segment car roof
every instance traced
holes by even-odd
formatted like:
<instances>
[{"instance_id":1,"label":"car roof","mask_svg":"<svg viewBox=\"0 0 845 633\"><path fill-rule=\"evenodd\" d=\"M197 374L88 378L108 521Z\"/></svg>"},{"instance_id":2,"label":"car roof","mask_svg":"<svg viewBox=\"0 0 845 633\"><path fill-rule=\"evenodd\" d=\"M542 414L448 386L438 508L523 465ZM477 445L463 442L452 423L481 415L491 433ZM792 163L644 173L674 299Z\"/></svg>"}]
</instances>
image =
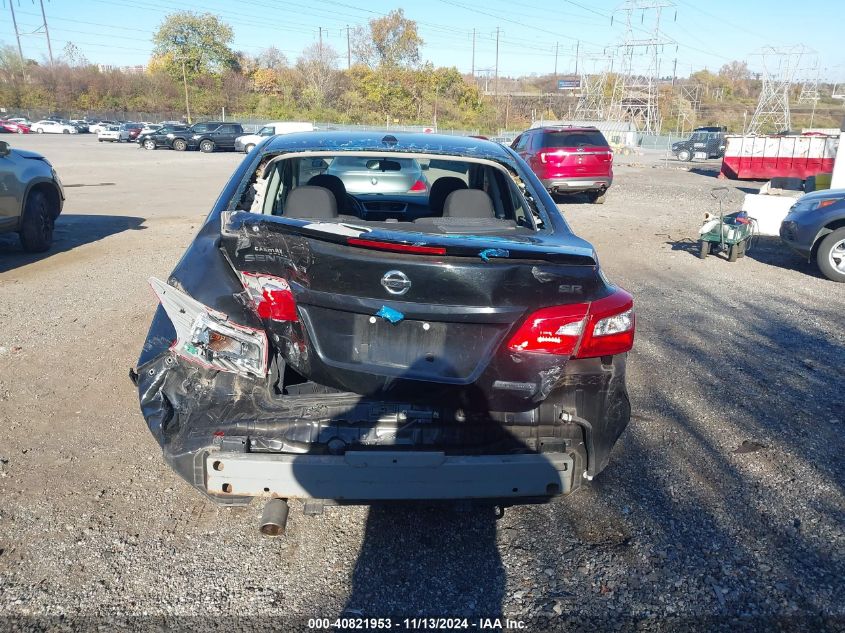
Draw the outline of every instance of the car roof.
<instances>
[{"instance_id":1,"label":"car roof","mask_svg":"<svg viewBox=\"0 0 845 633\"><path fill-rule=\"evenodd\" d=\"M546 127L532 128L530 131L538 130L544 132L568 132L591 131L589 132L599 131L597 127L593 126L544 126Z\"/></svg>"},{"instance_id":2,"label":"car roof","mask_svg":"<svg viewBox=\"0 0 845 633\"><path fill-rule=\"evenodd\" d=\"M352 151L369 151L434 153L505 159L511 161L512 157L508 150L498 143L470 137L438 134L375 131L359 132L335 131L314 131L312 132L298 132L272 137L265 147L265 151L318 151L337 150L341 152Z\"/></svg>"}]
</instances>

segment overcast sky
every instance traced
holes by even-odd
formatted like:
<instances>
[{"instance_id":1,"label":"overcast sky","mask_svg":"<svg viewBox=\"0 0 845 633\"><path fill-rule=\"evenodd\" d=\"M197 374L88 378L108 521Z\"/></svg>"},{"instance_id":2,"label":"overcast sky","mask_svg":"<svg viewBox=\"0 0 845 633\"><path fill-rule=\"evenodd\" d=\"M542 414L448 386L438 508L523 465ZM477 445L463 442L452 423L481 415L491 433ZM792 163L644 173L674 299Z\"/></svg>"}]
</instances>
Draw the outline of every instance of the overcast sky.
<instances>
[{"instance_id":1,"label":"overcast sky","mask_svg":"<svg viewBox=\"0 0 845 633\"><path fill-rule=\"evenodd\" d=\"M625 38L626 15L615 0L518 0L431 0L400 3L382 0L308 0L296 3L253 0L205 0L201 3L177 0L43 0L55 56L72 41L91 62L119 65L145 64L151 52L151 35L168 12L183 9L215 12L234 28L234 48L253 54L273 44L293 61L302 49L318 39L321 29L324 39L338 50L340 68L346 65L346 27L366 24L367 20L401 6L418 24L424 41L423 57L437 65L455 66L464 73L472 69L472 30L476 31L475 70L483 74L495 66L495 38L499 27L499 73L504 76L553 73L555 66L555 51L558 47L558 73L574 72L577 49L581 67L598 68L606 64L600 57ZM817 51L822 74L836 81L845 81L845 49L842 45L842 4L833 0L707 0L659 0L669 6L661 9L661 38L672 41L661 48L660 75L671 75L676 58L679 77L704 67L715 70L729 60L744 59L754 71L763 67L758 52L765 46L787 47L802 44ZM9 3L14 2L24 55L36 59L46 58L47 46L41 27L39 0L5 0L1 41L16 46ZM635 38L648 38L653 27L655 11L636 11L631 15Z\"/></svg>"}]
</instances>

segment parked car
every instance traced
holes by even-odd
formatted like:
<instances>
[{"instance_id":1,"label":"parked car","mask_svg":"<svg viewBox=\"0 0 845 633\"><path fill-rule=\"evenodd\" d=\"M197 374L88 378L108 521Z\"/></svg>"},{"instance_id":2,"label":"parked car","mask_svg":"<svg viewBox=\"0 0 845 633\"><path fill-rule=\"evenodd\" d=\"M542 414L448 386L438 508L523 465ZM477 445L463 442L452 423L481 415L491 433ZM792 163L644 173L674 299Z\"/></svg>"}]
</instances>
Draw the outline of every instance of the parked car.
<instances>
[{"instance_id":1,"label":"parked car","mask_svg":"<svg viewBox=\"0 0 845 633\"><path fill-rule=\"evenodd\" d=\"M45 252L52 244L54 224L62 210L64 199L64 190L58 175L45 157L38 153L11 148L8 143L0 140L0 176L3 186L3 195L0 195L0 233L17 232L24 250L31 252Z\"/></svg>"},{"instance_id":2,"label":"parked car","mask_svg":"<svg viewBox=\"0 0 845 633\"><path fill-rule=\"evenodd\" d=\"M96 134L109 126L118 125L116 122L112 121L105 120L103 121L89 123L89 132Z\"/></svg>"},{"instance_id":3,"label":"parked car","mask_svg":"<svg viewBox=\"0 0 845 633\"><path fill-rule=\"evenodd\" d=\"M177 135L182 135L187 135L189 131L189 126L176 124L178 125L165 125L153 131L140 134L137 140L140 147L149 150L153 150L162 147L172 147ZM180 136L179 139L187 145L187 142Z\"/></svg>"},{"instance_id":4,"label":"parked car","mask_svg":"<svg viewBox=\"0 0 845 633\"><path fill-rule=\"evenodd\" d=\"M726 145L726 127L700 127L694 129L689 138L672 144L671 151L680 161L690 161L694 158L719 158L724 156Z\"/></svg>"},{"instance_id":5,"label":"parked car","mask_svg":"<svg viewBox=\"0 0 845 633\"><path fill-rule=\"evenodd\" d=\"M187 140L188 149L198 149L205 153L221 150L233 151L235 147L235 139L244 134L241 124L237 123L215 122L196 123L191 129L191 133Z\"/></svg>"},{"instance_id":6,"label":"parked car","mask_svg":"<svg viewBox=\"0 0 845 633\"><path fill-rule=\"evenodd\" d=\"M551 194L585 193L591 203L603 203L613 180L613 153L601 131L594 127L541 127L529 129L516 138L511 146L528 164Z\"/></svg>"},{"instance_id":7,"label":"parked car","mask_svg":"<svg viewBox=\"0 0 845 633\"><path fill-rule=\"evenodd\" d=\"M89 133L89 126L87 122L83 120L72 120L68 122L77 128L79 133Z\"/></svg>"},{"instance_id":8,"label":"parked car","mask_svg":"<svg viewBox=\"0 0 845 633\"><path fill-rule=\"evenodd\" d=\"M14 122L10 120L0 121L0 133L9 133L26 134L30 132L30 128L23 123L19 122Z\"/></svg>"},{"instance_id":9,"label":"parked car","mask_svg":"<svg viewBox=\"0 0 845 633\"><path fill-rule=\"evenodd\" d=\"M807 261L814 260L824 276L833 281L845 283L845 189L818 190L802 196L791 208L780 227L780 238L794 251Z\"/></svg>"},{"instance_id":10,"label":"parked car","mask_svg":"<svg viewBox=\"0 0 845 633\"><path fill-rule=\"evenodd\" d=\"M272 122L262 127L257 133L240 136L235 140L235 150L248 153L259 143L268 137L273 135L300 132L309 132L314 130L313 124L306 122Z\"/></svg>"},{"instance_id":11,"label":"parked car","mask_svg":"<svg viewBox=\"0 0 845 633\"><path fill-rule=\"evenodd\" d=\"M113 125L101 127L99 132L97 134L99 142L129 142L129 129L123 126Z\"/></svg>"},{"instance_id":12,"label":"parked car","mask_svg":"<svg viewBox=\"0 0 845 633\"><path fill-rule=\"evenodd\" d=\"M163 127L163 124L148 123L144 125L139 134L139 137L144 135L153 133Z\"/></svg>"},{"instance_id":13,"label":"parked car","mask_svg":"<svg viewBox=\"0 0 845 633\"><path fill-rule=\"evenodd\" d=\"M122 126L128 133L128 140L132 141L136 141L144 127L144 125L140 123L127 123Z\"/></svg>"},{"instance_id":14,"label":"parked car","mask_svg":"<svg viewBox=\"0 0 845 633\"><path fill-rule=\"evenodd\" d=\"M78 132L77 128L70 124L48 119L44 119L33 124L31 129L38 134L46 133L57 134L77 134Z\"/></svg>"},{"instance_id":15,"label":"parked car","mask_svg":"<svg viewBox=\"0 0 845 633\"><path fill-rule=\"evenodd\" d=\"M6 120L9 122L11 122L25 125L27 127L31 127L32 125L31 121L24 117L13 117Z\"/></svg>"},{"instance_id":16,"label":"parked car","mask_svg":"<svg viewBox=\"0 0 845 633\"><path fill-rule=\"evenodd\" d=\"M356 503L378 500L459 500L504 506L545 500L571 492L606 467L612 447L631 418L625 379L626 355L634 343L633 297L607 280L591 244L575 236L541 182L512 149L487 141L432 134L316 132L277 136L246 156L167 281L149 280L160 302L132 376L138 389L141 410L168 463L192 485L219 504L244 505L256 497L268 499L268 515L283 508L285 498L310 497ZM428 196L344 194L343 181L329 174L310 175L316 163L375 158L385 161L412 157L434 177ZM278 534L282 519L266 520L262 531ZM391 217L368 220L368 204Z\"/></svg>"},{"instance_id":17,"label":"parked car","mask_svg":"<svg viewBox=\"0 0 845 633\"><path fill-rule=\"evenodd\" d=\"M430 189L418 160L407 158L379 158L348 156L341 156L333 159L324 173L340 178L347 192L353 194L399 194L426 195Z\"/></svg>"}]
</instances>

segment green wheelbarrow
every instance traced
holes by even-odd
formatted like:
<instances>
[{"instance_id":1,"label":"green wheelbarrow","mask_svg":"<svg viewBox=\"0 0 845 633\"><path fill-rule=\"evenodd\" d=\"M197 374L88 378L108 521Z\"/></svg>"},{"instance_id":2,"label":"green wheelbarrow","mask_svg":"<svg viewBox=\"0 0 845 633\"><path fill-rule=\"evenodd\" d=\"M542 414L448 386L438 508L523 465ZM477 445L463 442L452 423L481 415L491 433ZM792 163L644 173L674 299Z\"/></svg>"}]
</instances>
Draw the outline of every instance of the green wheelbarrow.
<instances>
[{"instance_id":1,"label":"green wheelbarrow","mask_svg":"<svg viewBox=\"0 0 845 633\"><path fill-rule=\"evenodd\" d=\"M744 256L750 245L750 241L754 234L753 227L754 220L748 217L744 211L737 212L725 215L723 211L723 202L730 190L726 187L717 187L711 190L711 196L719 201L719 213L717 217L706 214L704 223L699 230L699 236L700 258L704 259L710 254L715 254L719 252L727 252L729 262L734 262L739 258Z\"/></svg>"}]
</instances>

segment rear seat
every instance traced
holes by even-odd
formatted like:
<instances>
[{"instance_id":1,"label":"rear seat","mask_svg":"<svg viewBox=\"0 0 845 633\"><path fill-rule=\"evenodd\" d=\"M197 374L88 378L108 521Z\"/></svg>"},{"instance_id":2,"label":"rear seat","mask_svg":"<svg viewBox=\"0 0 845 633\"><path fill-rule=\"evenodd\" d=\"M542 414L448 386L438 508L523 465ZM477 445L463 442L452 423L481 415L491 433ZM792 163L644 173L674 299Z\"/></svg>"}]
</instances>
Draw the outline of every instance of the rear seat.
<instances>
[{"instance_id":1,"label":"rear seat","mask_svg":"<svg viewBox=\"0 0 845 633\"><path fill-rule=\"evenodd\" d=\"M443 217L425 217L417 219L415 223L436 225L443 232L450 232L449 227L466 227L471 226L475 230L489 229L495 231L499 231L507 227L517 227L515 221L496 217L493 203L490 197L486 192L476 189L460 189L448 194L443 206Z\"/></svg>"}]
</instances>

